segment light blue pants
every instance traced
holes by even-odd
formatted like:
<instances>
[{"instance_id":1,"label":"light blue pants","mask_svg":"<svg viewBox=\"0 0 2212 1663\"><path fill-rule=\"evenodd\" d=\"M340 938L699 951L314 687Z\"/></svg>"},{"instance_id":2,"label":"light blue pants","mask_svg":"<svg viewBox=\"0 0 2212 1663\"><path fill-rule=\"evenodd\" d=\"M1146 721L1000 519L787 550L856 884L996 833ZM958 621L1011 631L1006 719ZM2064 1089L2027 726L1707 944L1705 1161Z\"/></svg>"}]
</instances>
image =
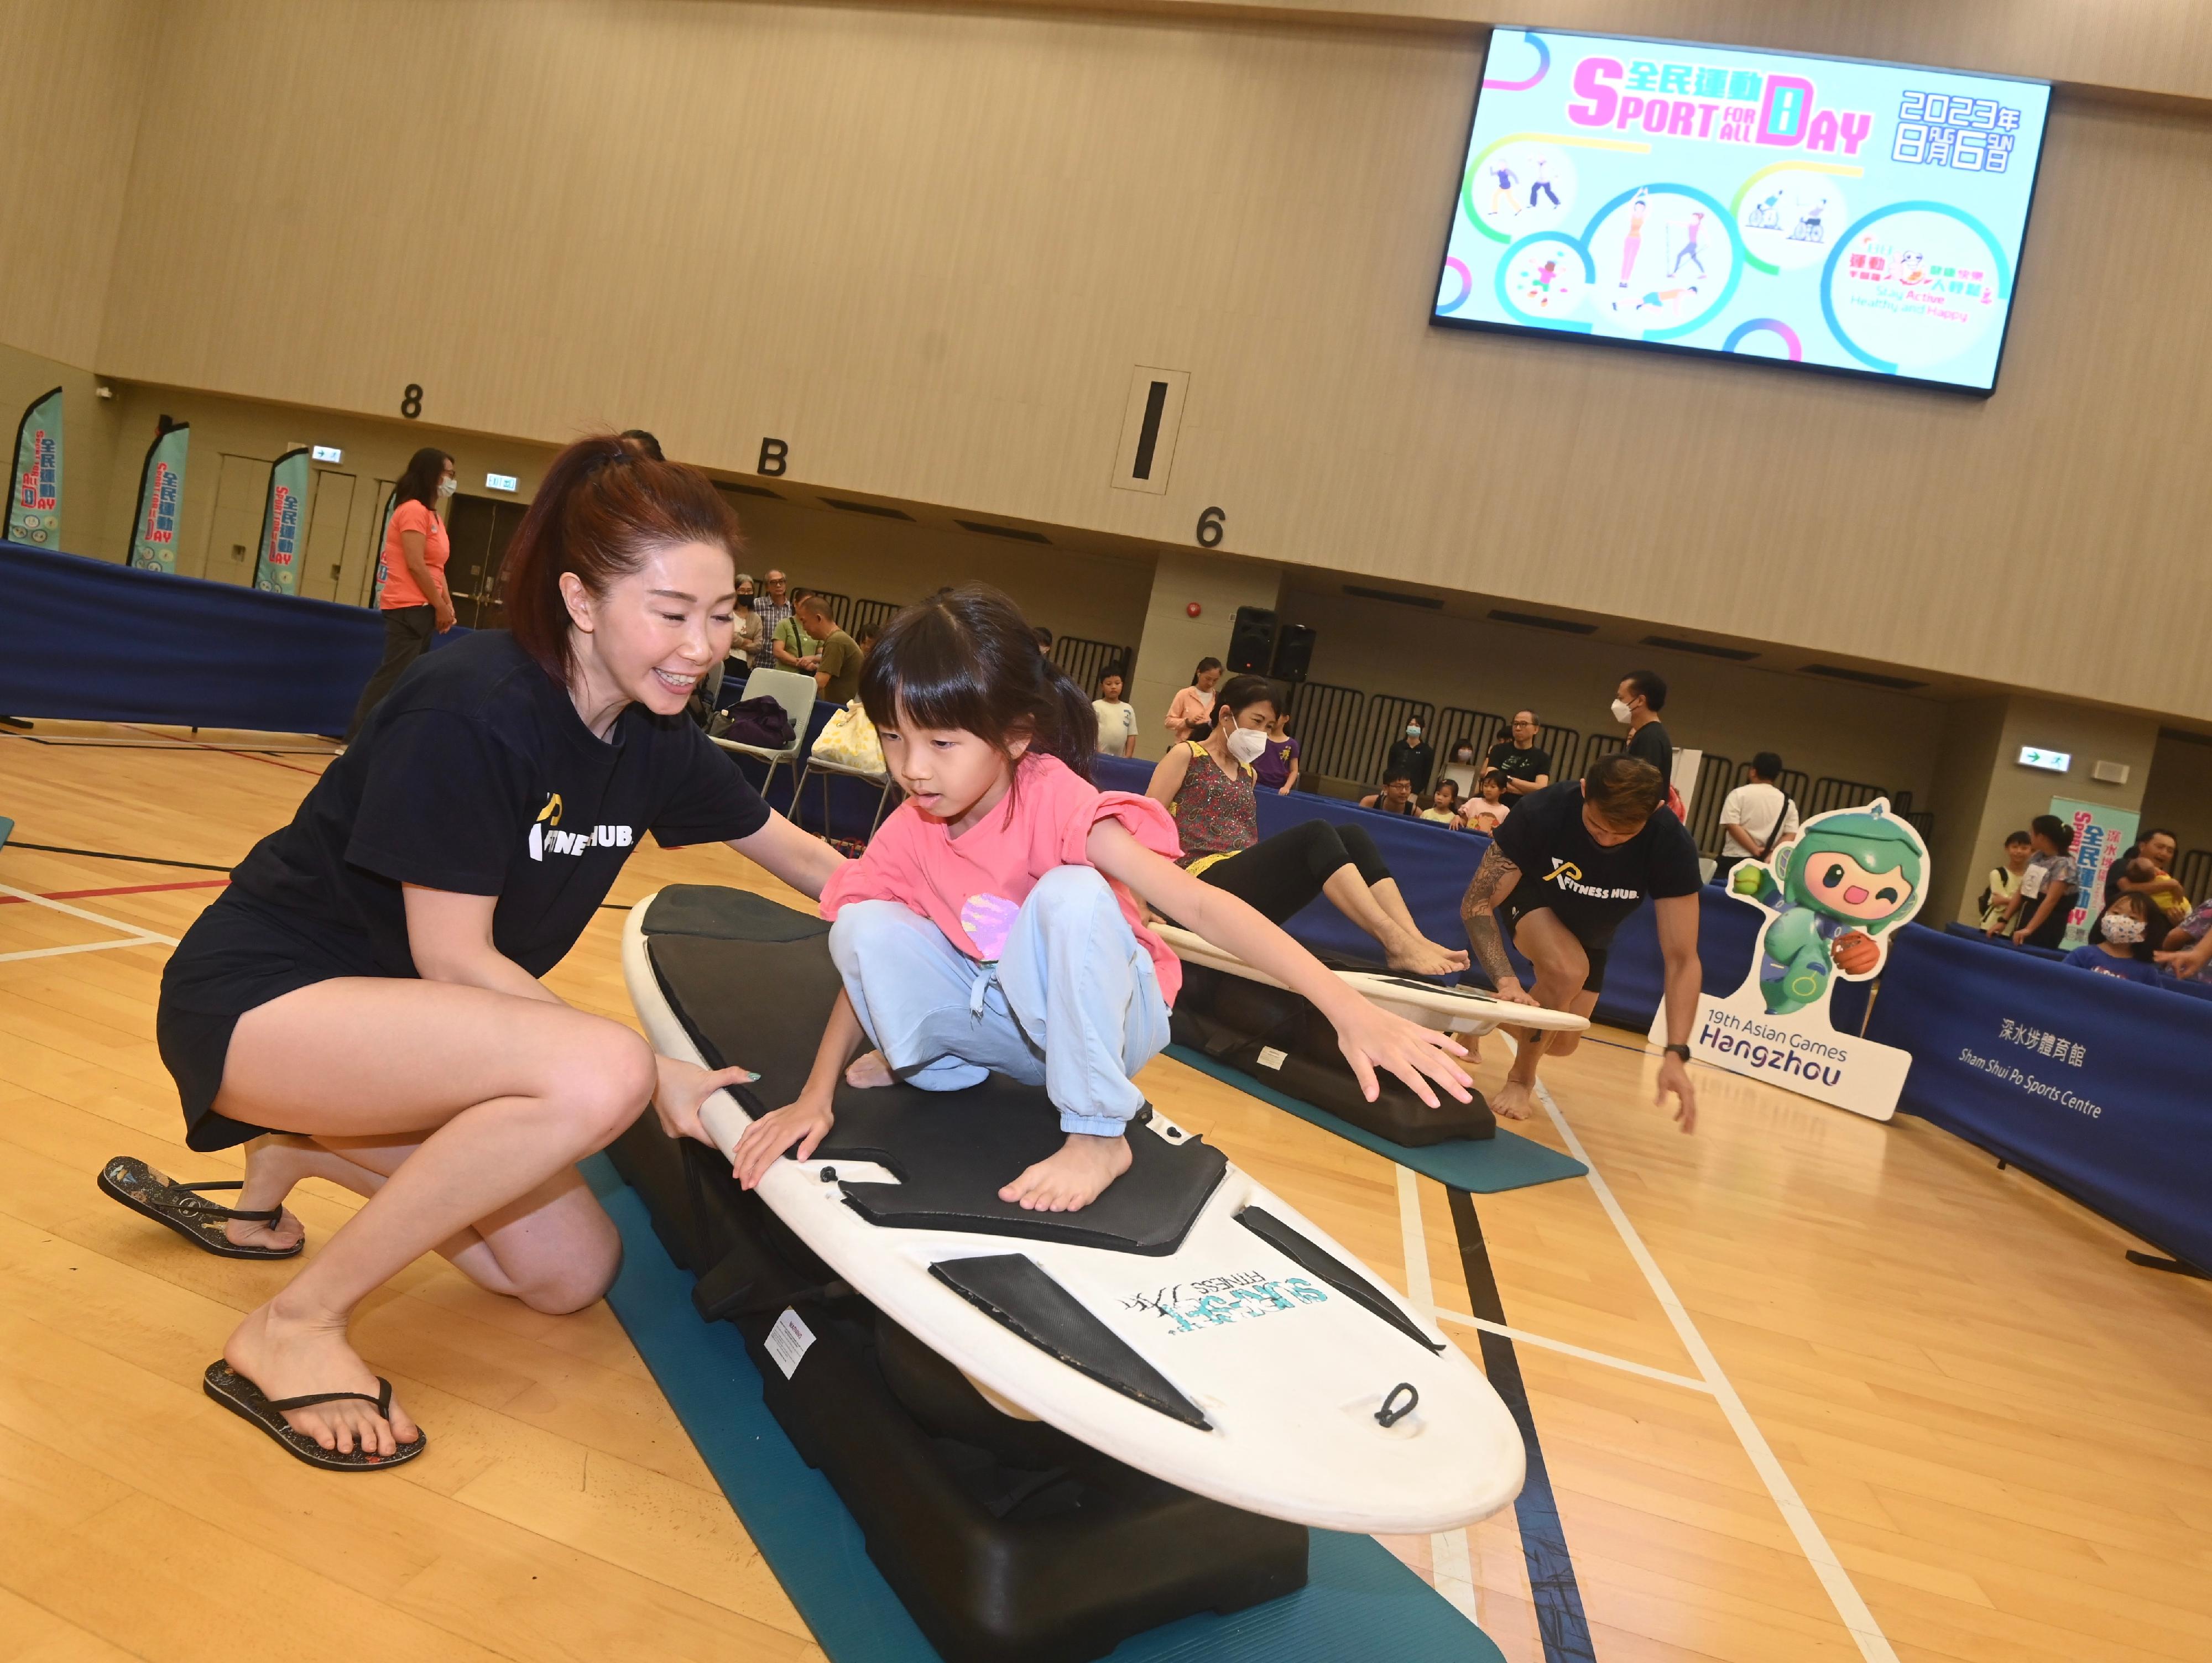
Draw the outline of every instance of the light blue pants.
<instances>
[{"instance_id":1,"label":"light blue pants","mask_svg":"<svg viewBox=\"0 0 2212 1663\"><path fill-rule=\"evenodd\" d=\"M861 1023L898 1078L926 1089L950 1091L980 1084L991 1071L1045 1088L1066 1132L1118 1136L1145 1102L1131 1077L1167 1045L1170 1017L1149 954L1137 940L1105 878L1091 867L1068 865L1045 874L1022 904L996 965L980 963L957 950L937 925L895 901L867 901L843 907L831 926L830 949Z\"/></svg>"}]
</instances>

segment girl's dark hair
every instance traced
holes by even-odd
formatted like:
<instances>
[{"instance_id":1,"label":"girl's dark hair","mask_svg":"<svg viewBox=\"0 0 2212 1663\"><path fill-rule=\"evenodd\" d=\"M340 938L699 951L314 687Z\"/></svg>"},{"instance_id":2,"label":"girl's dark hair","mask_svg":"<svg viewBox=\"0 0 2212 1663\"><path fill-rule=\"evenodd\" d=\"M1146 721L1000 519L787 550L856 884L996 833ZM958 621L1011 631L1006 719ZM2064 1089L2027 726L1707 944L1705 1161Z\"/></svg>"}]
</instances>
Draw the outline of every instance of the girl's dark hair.
<instances>
[{"instance_id":1,"label":"girl's dark hair","mask_svg":"<svg viewBox=\"0 0 2212 1663\"><path fill-rule=\"evenodd\" d=\"M2061 854L2070 853L2073 841L2073 828L2055 815L2045 814L2035 816L2031 821L2032 830L2045 837Z\"/></svg>"},{"instance_id":2,"label":"girl's dark hair","mask_svg":"<svg viewBox=\"0 0 2212 1663\"><path fill-rule=\"evenodd\" d=\"M1088 780L1097 739L1097 719L1089 695L1042 652L1034 631L1011 598L986 585L945 589L895 615L869 652L862 668L860 689L864 709L878 728L898 728L901 714L919 728L971 731L1006 755L1016 739L1026 737L1028 755L1052 755Z\"/></svg>"},{"instance_id":3,"label":"girl's dark hair","mask_svg":"<svg viewBox=\"0 0 2212 1663\"><path fill-rule=\"evenodd\" d=\"M1195 667L1190 685L1196 685L1197 678L1210 670L1218 670L1223 668L1222 661L1215 657L1208 656L1201 659Z\"/></svg>"},{"instance_id":4,"label":"girl's dark hair","mask_svg":"<svg viewBox=\"0 0 2212 1663\"><path fill-rule=\"evenodd\" d=\"M435 447L425 446L416 451L394 488L393 506L410 501L419 502L434 510L438 501L437 488L446 465L453 460L450 454Z\"/></svg>"},{"instance_id":5,"label":"girl's dark hair","mask_svg":"<svg viewBox=\"0 0 2212 1663\"><path fill-rule=\"evenodd\" d=\"M636 573L653 548L697 542L720 546L734 559L743 543L738 522L723 496L703 475L686 466L653 459L641 442L625 435L603 434L578 440L554 458L507 549L501 574L507 625L526 652L556 681L567 685L574 660L569 616L559 586L562 574L574 572L594 595L603 594L616 579Z\"/></svg>"},{"instance_id":6,"label":"girl's dark hair","mask_svg":"<svg viewBox=\"0 0 2212 1663\"><path fill-rule=\"evenodd\" d=\"M1247 674L1230 678L1220 689L1217 695L1214 708L1216 713L1226 711L1232 718L1255 704L1264 701L1274 704L1276 698L1275 690L1268 679L1261 676Z\"/></svg>"}]
</instances>

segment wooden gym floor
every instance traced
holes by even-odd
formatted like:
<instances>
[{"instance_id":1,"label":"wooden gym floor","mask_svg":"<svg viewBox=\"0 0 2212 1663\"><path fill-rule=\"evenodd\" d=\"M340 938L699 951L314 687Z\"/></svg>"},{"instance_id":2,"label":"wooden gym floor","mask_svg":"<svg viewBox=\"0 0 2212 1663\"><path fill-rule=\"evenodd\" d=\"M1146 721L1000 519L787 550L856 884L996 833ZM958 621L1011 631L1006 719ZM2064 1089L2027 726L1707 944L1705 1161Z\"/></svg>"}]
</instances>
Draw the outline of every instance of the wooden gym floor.
<instances>
[{"instance_id":1,"label":"wooden gym floor","mask_svg":"<svg viewBox=\"0 0 2212 1663\"><path fill-rule=\"evenodd\" d=\"M1882 1126L1701 1068L1701 1129L1686 1139L1649 1102L1652 1070L1631 1036L1610 1033L1546 1070L1559 1114L1526 1130L1591 1160L1596 1175L1476 1200L1598 1659L1616 1660L2170 1660L2212 1658L2212 1286L2129 1267L2122 1233L1917 1120ZM78 1658L797 1659L821 1656L606 1308L546 1318L479 1292L437 1259L420 1261L363 1309L355 1338L437 1439L433 1455L384 1478L318 1475L202 1397L199 1372L283 1271L211 1259L97 1194L91 1180L106 1157L128 1151L180 1178L232 1174L236 1157L191 1156L151 1031L167 946L217 891L221 874L29 851L27 841L228 865L291 811L327 757L314 740L40 722L33 737L0 736L0 812L17 822L0 881L0 1663ZM1177 1121L1201 1130L1476 1344L1459 1245L1443 1188L1166 1060L1144 1083ZM1479 1619L1516 1663L1544 1659L1514 1512L1459 1534L1389 1545ZM617 959L620 913L606 912L550 983L574 1004L629 1020ZM636 854L613 899L629 901L671 880L781 887L720 847ZM313 1250L356 1201L316 1185L295 1196ZM1494 1041L1479 1075L1493 1084L1504 1055Z\"/></svg>"}]
</instances>

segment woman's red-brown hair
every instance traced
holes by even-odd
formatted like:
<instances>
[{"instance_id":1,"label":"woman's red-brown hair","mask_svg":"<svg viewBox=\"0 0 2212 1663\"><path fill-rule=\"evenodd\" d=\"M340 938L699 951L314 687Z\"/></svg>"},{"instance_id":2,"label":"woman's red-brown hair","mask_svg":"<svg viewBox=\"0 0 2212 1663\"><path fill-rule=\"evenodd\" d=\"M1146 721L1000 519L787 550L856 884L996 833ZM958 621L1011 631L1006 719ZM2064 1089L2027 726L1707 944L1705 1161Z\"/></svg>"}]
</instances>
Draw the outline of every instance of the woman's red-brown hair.
<instances>
[{"instance_id":1,"label":"woman's red-brown hair","mask_svg":"<svg viewBox=\"0 0 2212 1663\"><path fill-rule=\"evenodd\" d=\"M559 586L562 574L574 572L593 594L603 594L616 579L637 572L652 549L690 543L720 546L735 558L744 542L735 514L707 476L689 467L655 459L638 440L610 434L586 438L569 446L553 460L507 551L501 575L506 624L519 642L553 679L567 686L573 661L570 618Z\"/></svg>"}]
</instances>

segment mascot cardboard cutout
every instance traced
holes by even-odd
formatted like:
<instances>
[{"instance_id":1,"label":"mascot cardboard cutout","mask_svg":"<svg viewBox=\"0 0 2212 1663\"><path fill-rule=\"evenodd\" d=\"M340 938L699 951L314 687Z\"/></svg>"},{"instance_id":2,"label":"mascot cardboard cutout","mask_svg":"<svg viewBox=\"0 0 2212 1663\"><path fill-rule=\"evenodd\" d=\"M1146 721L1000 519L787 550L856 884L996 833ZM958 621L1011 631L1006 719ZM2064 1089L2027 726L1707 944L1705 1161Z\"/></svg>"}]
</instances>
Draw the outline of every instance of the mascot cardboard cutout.
<instances>
[{"instance_id":1,"label":"mascot cardboard cutout","mask_svg":"<svg viewBox=\"0 0 2212 1663\"><path fill-rule=\"evenodd\" d=\"M1806 822L1798 838L1774 850L1765 862L1745 860L1729 875L1729 893L1767 913L1744 984L1724 1000L1701 995L1691 1041L1693 1058L1877 1120L1892 1118L1911 1059L1907 1053L1834 1030L1827 1013L1835 977L1863 981L1881 973L1892 934L1916 913L1926 892L1929 859L1918 832L1880 799L1867 807L1827 812ZM1655 1020L1653 1036L1663 1041L1663 1011Z\"/></svg>"}]
</instances>

